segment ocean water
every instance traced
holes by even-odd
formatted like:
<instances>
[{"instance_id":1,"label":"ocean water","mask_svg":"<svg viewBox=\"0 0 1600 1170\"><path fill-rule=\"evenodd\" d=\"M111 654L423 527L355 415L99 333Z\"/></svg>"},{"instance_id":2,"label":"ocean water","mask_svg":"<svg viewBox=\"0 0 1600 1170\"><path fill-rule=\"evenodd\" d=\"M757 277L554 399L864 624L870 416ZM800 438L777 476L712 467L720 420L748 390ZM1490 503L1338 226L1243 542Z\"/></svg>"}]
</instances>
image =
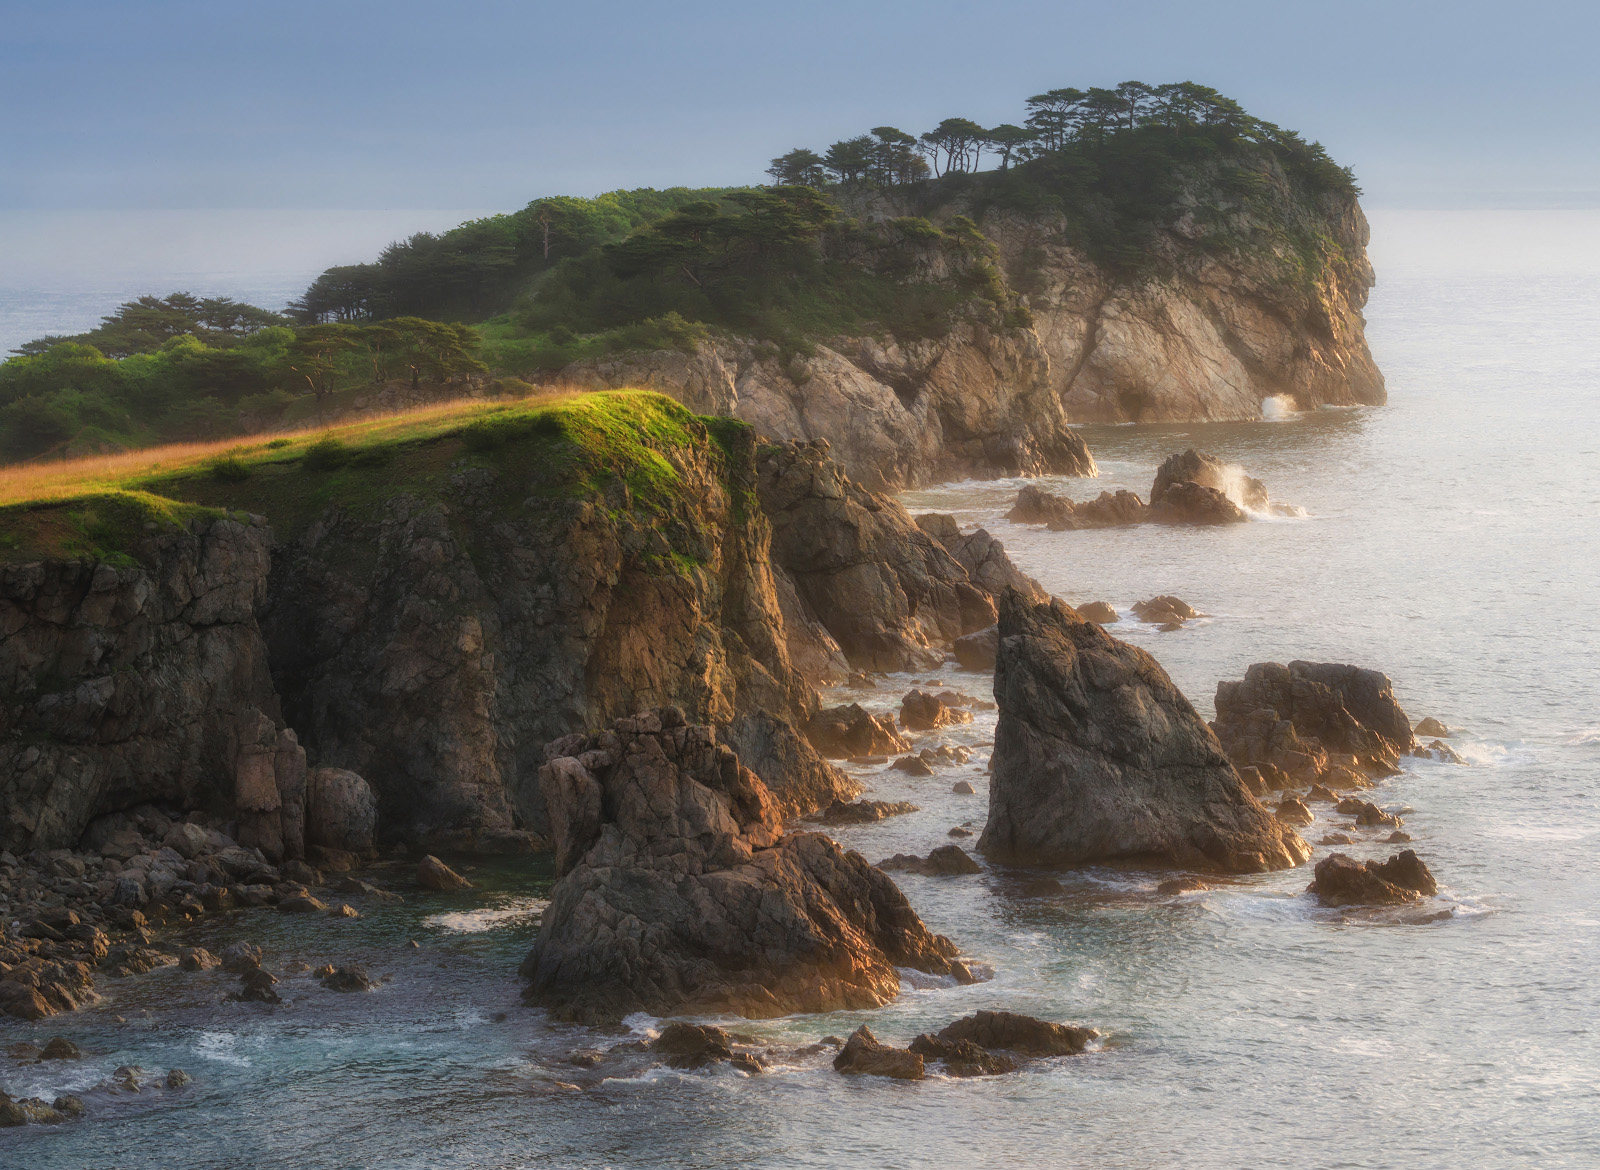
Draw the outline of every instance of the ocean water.
<instances>
[{"instance_id":1,"label":"ocean water","mask_svg":"<svg viewBox=\"0 0 1600 1170\"><path fill-rule=\"evenodd\" d=\"M1135 529L1055 534L1003 521L1018 481L951 484L907 495L912 511L943 510L997 534L1024 568L1071 602L1179 594L1207 616L1172 634L1127 621L1112 631L1150 649L1205 714L1216 685L1258 660L1336 659L1385 670L1410 716L1443 719L1466 765L1413 760L1372 797L1397 810L1442 884L1440 922L1322 911L1304 893L1308 869L1225 881L1197 895L1156 896L1160 874L1095 868L1060 875L1062 893L1028 897L1025 870L898 880L926 921L995 973L969 988L912 982L884 1009L738 1024L782 1052L862 1024L899 1043L977 1008L1004 1008L1092 1025L1105 1033L1098 1050L998 1078L901 1083L838 1077L822 1058L785 1059L759 1078L725 1069L615 1076L569 1064L573 1049L615 1045L656 1022L614 1035L557 1025L519 1003L514 967L529 946L548 874L537 861L484 864L478 894L410 896L402 906L365 905L359 922L288 922L259 911L243 925L268 950L268 966L357 959L392 980L370 995L334 995L303 975L282 974L285 1007L218 1004L232 978L165 972L111 985L104 1009L33 1024L0 1022L0 1042L67 1034L86 1049L82 1064L16 1067L0 1056L0 1081L12 1094L85 1091L123 1064L187 1069L196 1081L183 1092L88 1093L89 1119L55 1129L0 1130L0 1165L55 1170L109 1167L861 1167L1330 1168L1588 1167L1600 1164L1600 882L1600 457L1600 216L1457 213L1374 216L1379 284L1368 335L1390 385L1391 405L1234 425L1085 428L1103 477L1049 483L1079 498L1124 485L1143 494L1164 455L1194 445L1239 465L1307 514L1214 530ZM836 832L872 860L945 844L949 828L984 822L986 747L967 765L920 780L869 769L869 796L915 801L920 813ZM1306 838L1352 831L1357 858L1393 851L1321 805ZM920 674L841 694L889 711ZM991 716L922 739L981 745L993 737ZM984 678L950 669L937 679L972 694L988 694Z\"/></svg>"}]
</instances>

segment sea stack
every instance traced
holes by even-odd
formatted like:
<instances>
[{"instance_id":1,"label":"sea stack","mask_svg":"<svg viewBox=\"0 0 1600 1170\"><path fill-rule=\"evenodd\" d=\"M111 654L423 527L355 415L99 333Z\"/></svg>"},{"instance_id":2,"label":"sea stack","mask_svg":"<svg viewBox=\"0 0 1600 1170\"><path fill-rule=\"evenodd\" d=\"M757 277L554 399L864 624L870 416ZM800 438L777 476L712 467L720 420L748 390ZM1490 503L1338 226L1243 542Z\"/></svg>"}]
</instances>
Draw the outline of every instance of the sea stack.
<instances>
[{"instance_id":1,"label":"sea stack","mask_svg":"<svg viewBox=\"0 0 1600 1170\"><path fill-rule=\"evenodd\" d=\"M1278 822L1251 794L1208 727L1150 654L1112 637L1058 600L1036 605L1009 593L1002 599L995 693L999 707L988 820L978 847L993 860L1013 864L1064 866L1107 861L1126 861L1234 872L1255 872L1290 867L1304 862L1312 851L1293 829Z\"/></svg>"}]
</instances>

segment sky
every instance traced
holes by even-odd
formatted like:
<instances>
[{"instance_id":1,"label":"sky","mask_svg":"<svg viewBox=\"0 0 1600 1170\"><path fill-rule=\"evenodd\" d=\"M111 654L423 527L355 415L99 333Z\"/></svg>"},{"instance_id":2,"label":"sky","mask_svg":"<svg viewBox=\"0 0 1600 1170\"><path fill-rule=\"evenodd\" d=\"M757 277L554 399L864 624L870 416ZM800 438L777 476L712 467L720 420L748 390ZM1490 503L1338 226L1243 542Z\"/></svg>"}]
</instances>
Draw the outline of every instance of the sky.
<instances>
[{"instance_id":1,"label":"sky","mask_svg":"<svg viewBox=\"0 0 1600 1170\"><path fill-rule=\"evenodd\" d=\"M114 0L0 0L0 212L181 209L513 209L541 196L629 187L758 183L770 158L798 145L818 147L887 123L916 133L951 115L991 124L1022 119L1024 98L1046 88L1189 79L1216 87L1256 114L1319 140L1356 171L1370 207L1600 207L1600 73L1591 60L1600 36L1600 6L1580 3L1354 0L1335 5L1284 0L889 2L678 0L674 3L355 0Z\"/></svg>"}]
</instances>

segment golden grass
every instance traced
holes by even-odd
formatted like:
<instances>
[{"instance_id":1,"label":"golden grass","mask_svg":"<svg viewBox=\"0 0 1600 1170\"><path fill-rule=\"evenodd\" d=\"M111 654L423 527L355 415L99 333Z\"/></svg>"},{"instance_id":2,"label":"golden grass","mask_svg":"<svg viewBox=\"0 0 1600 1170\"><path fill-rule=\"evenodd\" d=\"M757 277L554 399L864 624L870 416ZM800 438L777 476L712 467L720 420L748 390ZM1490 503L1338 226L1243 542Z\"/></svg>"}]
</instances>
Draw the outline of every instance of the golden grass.
<instances>
[{"instance_id":1,"label":"golden grass","mask_svg":"<svg viewBox=\"0 0 1600 1170\"><path fill-rule=\"evenodd\" d=\"M424 436L449 429L476 416L501 411L520 402L554 403L583 392L566 388L554 388L531 399L505 401L465 398L334 424L200 442L179 443L75 459L0 466L0 507L22 503L44 503L126 488L146 480L199 466L223 456L247 457L282 450L285 454L330 436L353 446Z\"/></svg>"}]
</instances>

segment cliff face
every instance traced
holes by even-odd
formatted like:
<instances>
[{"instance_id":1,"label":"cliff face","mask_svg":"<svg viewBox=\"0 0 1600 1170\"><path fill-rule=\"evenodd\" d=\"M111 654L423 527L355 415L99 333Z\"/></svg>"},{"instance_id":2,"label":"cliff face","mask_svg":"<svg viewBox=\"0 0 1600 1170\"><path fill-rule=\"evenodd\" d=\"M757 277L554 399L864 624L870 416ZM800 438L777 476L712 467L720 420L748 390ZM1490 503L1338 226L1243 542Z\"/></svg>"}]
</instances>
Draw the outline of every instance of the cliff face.
<instances>
[{"instance_id":1,"label":"cliff face","mask_svg":"<svg viewBox=\"0 0 1600 1170\"><path fill-rule=\"evenodd\" d=\"M575 364L562 372L563 379L590 388L645 386L674 396L701 413L731 415L778 439L827 439L848 474L871 490L892 490L955 478L1044 474L1095 475L1094 460L1068 424L1081 422L1247 420L1261 417L1263 400L1286 395L1297 409L1385 402L1384 383L1365 343L1363 310L1372 282L1366 220L1355 200L1325 195L1313 205L1294 207L1295 239L1236 214L1226 227L1248 247L1222 246L1200 203L1151 241L1152 264L1134 276L1092 261L1058 216L992 210L979 220L1009 294L1029 310L1031 325L963 317L942 338L901 342L890 336L837 337L816 345L812 354L783 361L758 344L723 337L700 342L693 352L659 351ZM888 219L914 209L891 206L879 201L853 210L867 219Z\"/></svg>"},{"instance_id":2,"label":"cliff face","mask_svg":"<svg viewBox=\"0 0 1600 1170\"><path fill-rule=\"evenodd\" d=\"M237 788L259 788L255 803L279 809L274 772L282 723L255 612L266 596L271 530L226 519L202 519L139 541L136 567L63 559L0 567L0 810L0 843L14 851L72 846L93 816L143 801L166 800L188 807L232 808ZM293 755L292 735L282 746Z\"/></svg>"}]
</instances>

